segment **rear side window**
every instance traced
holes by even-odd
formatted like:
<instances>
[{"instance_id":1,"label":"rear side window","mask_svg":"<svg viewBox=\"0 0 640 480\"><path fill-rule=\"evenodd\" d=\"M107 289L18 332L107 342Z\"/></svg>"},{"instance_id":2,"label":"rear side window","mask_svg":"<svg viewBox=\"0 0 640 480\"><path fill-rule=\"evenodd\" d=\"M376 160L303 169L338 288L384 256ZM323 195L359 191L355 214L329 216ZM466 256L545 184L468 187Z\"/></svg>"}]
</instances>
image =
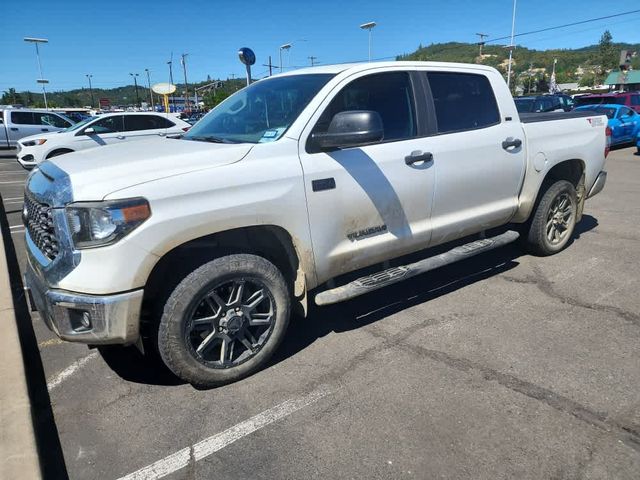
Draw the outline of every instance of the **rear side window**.
<instances>
[{"instance_id":1,"label":"rear side window","mask_svg":"<svg viewBox=\"0 0 640 480\"><path fill-rule=\"evenodd\" d=\"M11 114L11 119L12 123L17 124L30 125L37 124L34 121L34 116L32 112L26 112L13 111Z\"/></svg>"},{"instance_id":2,"label":"rear side window","mask_svg":"<svg viewBox=\"0 0 640 480\"><path fill-rule=\"evenodd\" d=\"M410 79L408 72L388 72L369 75L355 80L342 89L331 102L329 106L323 113L314 128L314 132L326 132L334 115L340 112L355 110L368 110L378 112L382 119L384 130L384 141L393 141L411 138L416 136L416 127L413 96Z\"/></svg>"},{"instance_id":3,"label":"rear side window","mask_svg":"<svg viewBox=\"0 0 640 480\"><path fill-rule=\"evenodd\" d=\"M640 105L640 95L631 95L631 105L637 106Z\"/></svg>"},{"instance_id":4,"label":"rear side window","mask_svg":"<svg viewBox=\"0 0 640 480\"><path fill-rule=\"evenodd\" d=\"M434 103L437 122L437 132L441 134L483 128L498 124L501 120L496 100L489 81L484 75L444 72L429 72L427 74Z\"/></svg>"},{"instance_id":5,"label":"rear side window","mask_svg":"<svg viewBox=\"0 0 640 480\"><path fill-rule=\"evenodd\" d=\"M160 129L165 129L174 125L173 123L163 117L152 115L124 115L124 125L125 131L136 131Z\"/></svg>"},{"instance_id":6,"label":"rear side window","mask_svg":"<svg viewBox=\"0 0 640 480\"><path fill-rule=\"evenodd\" d=\"M94 129L95 133L102 134L120 132L124 131L123 122L123 117L120 115L117 116L107 117L100 120L90 125L89 127Z\"/></svg>"}]
</instances>

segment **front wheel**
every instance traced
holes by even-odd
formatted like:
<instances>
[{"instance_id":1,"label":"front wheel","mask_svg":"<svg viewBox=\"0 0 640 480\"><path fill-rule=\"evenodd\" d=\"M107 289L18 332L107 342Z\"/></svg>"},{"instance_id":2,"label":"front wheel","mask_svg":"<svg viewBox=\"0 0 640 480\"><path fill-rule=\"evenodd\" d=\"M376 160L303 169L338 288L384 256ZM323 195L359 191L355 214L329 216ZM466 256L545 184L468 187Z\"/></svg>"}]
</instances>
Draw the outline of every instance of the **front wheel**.
<instances>
[{"instance_id":1,"label":"front wheel","mask_svg":"<svg viewBox=\"0 0 640 480\"><path fill-rule=\"evenodd\" d=\"M577 196L575 188L569 181L561 180L550 185L542 196L532 215L527 233L524 237L525 246L531 253L542 256L552 255L564 249L571 238L575 229L578 206Z\"/></svg>"},{"instance_id":2,"label":"front wheel","mask_svg":"<svg viewBox=\"0 0 640 480\"><path fill-rule=\"evenodd\" d=\"M178 284L166 302L158 330L158 345L160 354L164 362L177 376L190 383L206 387L220 385L238 380L254 372L266 364L284 337L290 316L290 294L281 272L270 262L259 256L243 254L222 257L205 264L194 271Z\"/></svg>"}]
</instances>

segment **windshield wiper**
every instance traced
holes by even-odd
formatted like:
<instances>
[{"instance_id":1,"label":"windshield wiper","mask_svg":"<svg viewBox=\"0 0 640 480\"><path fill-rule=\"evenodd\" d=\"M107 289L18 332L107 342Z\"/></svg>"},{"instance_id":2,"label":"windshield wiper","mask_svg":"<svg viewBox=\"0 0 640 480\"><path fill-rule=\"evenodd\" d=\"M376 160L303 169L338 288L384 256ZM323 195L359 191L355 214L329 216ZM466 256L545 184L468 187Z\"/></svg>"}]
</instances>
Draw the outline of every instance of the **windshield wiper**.
<instances>
[{"instance_id":1,"label":"windshield wiper","mask_svg":"<svg viewBox=\"0 0 640 480\"><path fill-rule=\"evenodd\" d=\"M202 141L213 143L236 143L229 140L218 137L212 136L194 136L192 137L188 137L189 140Z\"/></svg>"}]
</instances>

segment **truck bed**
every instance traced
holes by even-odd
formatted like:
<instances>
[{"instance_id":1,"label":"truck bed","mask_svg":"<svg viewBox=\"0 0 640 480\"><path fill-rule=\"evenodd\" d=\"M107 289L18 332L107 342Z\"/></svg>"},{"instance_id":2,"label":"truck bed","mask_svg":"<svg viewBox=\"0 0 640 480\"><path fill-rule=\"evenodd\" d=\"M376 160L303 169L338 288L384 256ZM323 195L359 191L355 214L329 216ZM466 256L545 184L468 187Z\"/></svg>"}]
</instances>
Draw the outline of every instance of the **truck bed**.
<instances>
[{"instance_id":1,"label":"truck bed","mask_svg":"<svg viewBox=\"0 0 640 480\"><path fill-rule=\"evenodd\" d=\"M569 112L555 112L533 113L524 113L518 114L522 123L530 123L550 121L561 120L576 118L592 117L595 115L600 115L596 112L588 111L573 111Z\"/></svg>"}]
</instances>

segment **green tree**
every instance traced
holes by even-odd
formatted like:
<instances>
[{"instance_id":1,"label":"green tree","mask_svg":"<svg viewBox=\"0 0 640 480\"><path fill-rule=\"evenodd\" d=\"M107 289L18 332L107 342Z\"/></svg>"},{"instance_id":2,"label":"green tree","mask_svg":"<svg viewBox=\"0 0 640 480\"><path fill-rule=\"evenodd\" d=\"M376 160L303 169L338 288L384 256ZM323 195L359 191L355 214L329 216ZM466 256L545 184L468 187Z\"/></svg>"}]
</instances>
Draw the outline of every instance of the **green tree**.
<instances>
[{"instance_id":1,"label":"green tree","mask_svg":"<svg viewBox=\"0 0 640 480\"><path fill-rule=\"evenodd\" d=\"M616 48L612 41L612 36L608 29L601 36L598 47L598 52L599 72L601 79L604 79L605 74L612 69L616 67L619 59Z\"/></svg>"},{"instance_id":2,"label":"green tree","mask_svg":"<svg viewBox=\"0 0 640 480\"><path fill-rule=\"evenodd\" d=\"M16 92L15 88L10 88L4 92L2 98L0 99L0 103L4 104L8 104L17 105L23 104L22 98L20 94Z\"/></svg>"}]
</instances>

